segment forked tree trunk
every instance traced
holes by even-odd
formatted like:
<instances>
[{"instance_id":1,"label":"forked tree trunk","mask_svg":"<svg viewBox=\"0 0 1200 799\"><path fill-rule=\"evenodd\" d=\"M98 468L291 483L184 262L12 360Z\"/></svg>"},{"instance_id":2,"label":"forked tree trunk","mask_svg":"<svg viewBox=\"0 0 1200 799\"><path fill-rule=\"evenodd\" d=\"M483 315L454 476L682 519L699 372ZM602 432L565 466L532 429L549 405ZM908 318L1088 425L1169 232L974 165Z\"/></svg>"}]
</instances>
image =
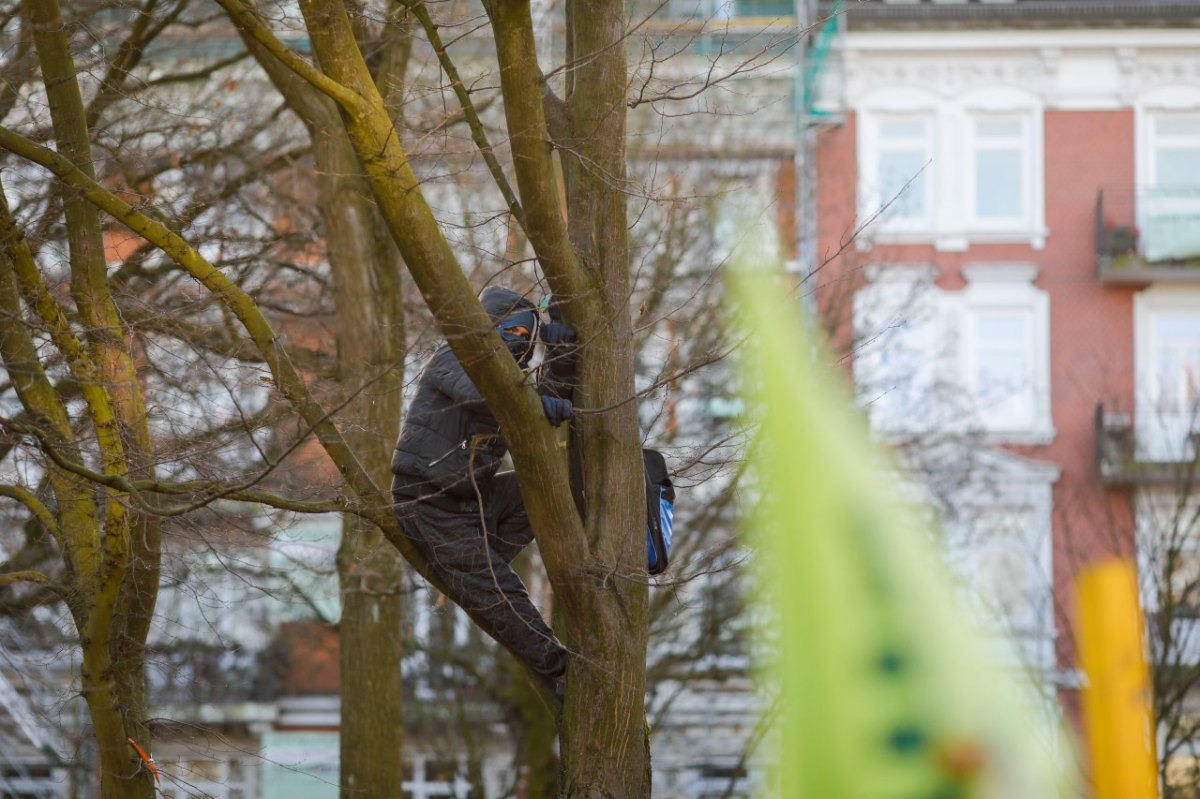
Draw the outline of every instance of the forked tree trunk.
<instances>
[{"instance_id":1,"label":"forked tree trunk","mask_svg":"<svg viewBox=\"0 0 1200 799\"><path fill-rule=\"evenodd\" d=\"M567 55L582 66L572 71L568 100L573 135L562 149L571 244L584 272L592 276L601 297L599 316L580 321L583 353L577 403L584 408L605 408L605 413L584 415L575 425L582 466L584 493L589 499L585 525L592 556L590 579L582 581L579 600L561 603L574 651L562 728L565 792L568 797L649 797L650 766L645 707L646 646L649 617L644 540L645 523L639 435L635 401L633 340L629 304L630 291L625 183L626 111L625 15L622 0L568 0Z\"/></svg>"},{"instance_id":2,"label":"forked tree trunk","mask_svg":"<svg viewBox=\"0 0 1200 799\"><path fill-rule=\"evenodd\" d=\"M560 143L567 183L569 237L565 230L553 168L528 0L494 0L485 4L494 27L509 138L526 229L554 291L565 303L566 320L577 328L583 343L577 404L593 410L575 423L588 507L582 516L572 501L566 459L541 412L540 403L501 344L430 209L392 120L359 52L341 0L303 0L300 4L321 72L289 54L262 23L234 0L219 0L229 13L314 85L338 101L348 133L390 231L417 286L450 344L503 427L564 621L559 632L572 651L560 736L567 797L648 797L649 765L644 703L646 634L648 621L641 466L634 386L625 187L625 17L621 0L568 1L569 133ZM477 125L472 134L486 157L485 132Z\"/></svg>"},{"instance_id":3,"label":"forked tree trunk","mask_svg":"<svg viewBox=\"0 0 1200 799\"><path fill-rule=\"evenodd\" d=\"M77 581L78 598L70 604L82 648L81 688L91 715L100 756L102 793L106 797L140 799L155 794L152 782L130 740L150 752L145 683L145 643L156 602L159 579L161 519L137 509L120 491L107 490L102 516L60 530L70 576ZM110 291L99 210L76 191L66 189L63 202L70 259L71 292L87 346L78 347L69 324L58 313L40 278L28 274L21 287L53 334L82 389L95 435L104 474L114 477L154 480L154 450L132 353ZM57 149L89 178L95 178L86 114L69 45L68 29L56 0L26 0L23 10L32 29L47 93ZM32 267L32 253L10 249L17 262L26 257Z\"/></svg>"}]
</instances>

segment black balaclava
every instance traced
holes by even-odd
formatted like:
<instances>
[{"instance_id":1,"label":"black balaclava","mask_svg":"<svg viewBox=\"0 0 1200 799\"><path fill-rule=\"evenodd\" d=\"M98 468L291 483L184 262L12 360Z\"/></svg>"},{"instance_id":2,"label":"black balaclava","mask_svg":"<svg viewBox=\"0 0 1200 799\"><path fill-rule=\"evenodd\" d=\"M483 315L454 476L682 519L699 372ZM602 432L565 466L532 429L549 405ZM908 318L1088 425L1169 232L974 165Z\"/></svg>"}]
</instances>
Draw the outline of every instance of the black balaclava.
<instances>
[{"instance_id":1,"label":"black balaclava","mask_svg":"<svg viewBox=\"0 0 1200 799\"><path fill-rule=\"evenodd\" d=\"M509 350L522 368L526 367L533 352L539 320L536 310L521 310L507 316L497 325L497 329Z\"/></svg>"},{"instance_id":2,"label":"black balaclava","mask_svg":"<svg viewBox=\"0 0 1200 799\"><path fill-rule=\"evenodd\" d=\"M496 329L508 349L523 370L527 368L537 340L540 317L537 306L512 290L499 286L490 286L483 291L480 297L482 303L496 325Z\"/></svg>"}]
</instances>

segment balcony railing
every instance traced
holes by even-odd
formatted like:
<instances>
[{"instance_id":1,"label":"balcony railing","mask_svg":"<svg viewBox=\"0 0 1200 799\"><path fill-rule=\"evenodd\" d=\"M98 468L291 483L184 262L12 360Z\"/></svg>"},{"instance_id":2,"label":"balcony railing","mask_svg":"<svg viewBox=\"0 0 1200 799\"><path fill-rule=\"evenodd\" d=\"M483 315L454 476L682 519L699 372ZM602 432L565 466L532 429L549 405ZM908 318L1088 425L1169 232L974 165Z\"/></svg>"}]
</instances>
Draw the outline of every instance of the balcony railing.
<instances>
[{"instance_id":1,"label":"balcony railing","mask_svg":"<svg viewBox=\"0 0 1200 799\"><path fill-rule=\"evenodd\" d=\"M1097 273L1100 282L1116 284L1141 284L1153 282L1200 281L1200 185L1190 186L1150 187L1100 190L1097 195L1095 214Z\"/></svg>"},{"instance_id":2,"label":"balcony railing","mask_svg":"<svg viewBox=\"0 0 1200 799\"><path fill-rule=\"evenodd\" d=\"M1200 457L1183 457L1177 460L1149 460L1139 452L1136 430L1131 414L1110 409L1098 403L1094 419L1097 467L1103 484L1113 486L1158 485L1191 485L1200 481ZM1190 446L1182 447L1181 451L1199 451L1200 433L1191 433L1186 437Z\"/></svg>"}]
</instances>

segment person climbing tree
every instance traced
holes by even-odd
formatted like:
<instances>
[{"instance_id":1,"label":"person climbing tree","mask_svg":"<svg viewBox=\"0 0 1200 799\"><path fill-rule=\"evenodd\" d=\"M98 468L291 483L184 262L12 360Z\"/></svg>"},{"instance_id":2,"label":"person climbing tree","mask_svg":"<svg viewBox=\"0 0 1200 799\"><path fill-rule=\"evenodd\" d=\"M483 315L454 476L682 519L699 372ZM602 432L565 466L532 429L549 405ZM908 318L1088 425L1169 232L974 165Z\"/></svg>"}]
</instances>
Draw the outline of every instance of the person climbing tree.
<instances>
[{"instance_id":1,"label":"person climbing tree","mask_svg":"<svg viewBox=\"0 0 1200 799\"><path fill-rule=\"evenodd\" d=\"M449 346L443 342L423 369L392 459L394 511L404 531L443 582L447 596L480 619L493 634L537 674L561 685L566 671L566 651L530 599L526 588L509 563L534 539L514 471L497 473L507 449L497 421ZM479 296L513 358L528 373L537 340L546 346L538 387L546 417L556 428L573 415L568 386L574 365L575 330L559 321L542 322L538 307L511 289L492 285Z\"/></svg>"}]
</instances>

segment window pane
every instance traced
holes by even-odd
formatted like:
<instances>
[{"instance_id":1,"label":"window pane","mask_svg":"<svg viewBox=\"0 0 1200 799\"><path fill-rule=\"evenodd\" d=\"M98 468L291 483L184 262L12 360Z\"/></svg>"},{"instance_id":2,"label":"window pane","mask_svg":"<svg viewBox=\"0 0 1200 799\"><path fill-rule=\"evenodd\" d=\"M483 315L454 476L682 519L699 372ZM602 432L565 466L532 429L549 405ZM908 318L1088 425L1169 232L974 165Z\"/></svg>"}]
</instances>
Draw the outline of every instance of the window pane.
<instances>
[{"instance_id":1,"label":"window pane","mask_svg":"<svg viewBox=\"0 0 1200 799\"><path fill-rule=\"evenodd\" d=\"M879 121L879 135L886 145L888 140L909 140L916 139L924 141L927 137L928 125L928 120L917 118L911 119L884 119Z\"/></svg>"},{"instance_id":2,"label":"window pane","mask_svg":"<svg viewBox=\"0 0 1200 799\"><path fill-rule=\"evenodd\" d=\"M1049 637L1052 580L1043 557L1049 527L1036 524L1035 518L1026 507L988 506L965 508L958 524L950 526L952 556L956 558L955 569L961 576L965 585L980 601L991 622L1023 633Z\"/></svg>"},{"instance_id":3,"label":"window pane","mask_svg":"<svg viewBox=\"0 0 1200 799\"><path fill-rule=\"evenodd\" d=\"M1013 139L1020 136L1022 131L1021 121L1016 119L977 119L976 124L976 133L980 137Z\"/></svg>"},{"instance_id":4,"label":"window pane","mask_svg":"<svg viewBox=\"0 0 1200 799\"><path fill-rule=\"evenodd\" d=\"M1200 347L1182 348L1167 348L1160 349L1157 355L1158 383L1158 400L1156 407L1163 412L1173 414L1181 414L1190 417L1196 414L1200 407Z\"/></svg>"},{"instance_id":5,"label":"window pane","mask_svg":"<svg viewBox=\"0 0 1200 799\"><path fill-rule=\"evenodd\" d=\"M1180 378L1182 371L1177 352L1167 348L1160 348L1156 355L1156 373L1158 394L1156 406L1160 411L1175 413L1182 411L1184 402L1180 399L1182 393L1182 382Z\"/></svg>"},{"instance_id":6,"label":"window pane","mask_svg":"<svg viewBox=\"0 0 1200 799\"><path fill-rule=\"evenodd\" d=\"M926 182L927 178L926 163L928 159L924 150L906 149L891 149L880 152L878 181L880 206L890 205L885 213L886 219L922 219L927 215Z\"/></svg>"},{"instance_id":7,"label":"window pane","mask_svg":"<svg viewBox=\"0 0 1200 799\"><path fill-rule=\"evenodd\" d=\"M1023 197L1022 156L1020 150L1006 149L979 149L976 155L976 197L975 201L976 215L982 219L1016 219L1024 217Z\"/></svg>"},{"instance_id":8,"label":"window pane","mask_svg":"<svg viewBox=\"0 0 1200 799\"><path fill-rule=\"evenodd\" d=\"M1178 314L1164 314L1155 321L1155 362L1157 389L1156 407L1160 412L1190 415L1197 407L1197 402L1200 398L1200 315Z\"/></svg>"},{"instance_id":9,"label":"window pane","mask_svg":"<svg viewBox=\"0 0 1200 799\"><path fill-rule=\"evenodd\" d=\"M855 301L855 329L858 340L854 367L858 396L869 413L872 425L878 430L899 430L930 426L942 421L940 402L946 399L945 385L939 385L943 374L942 351L950 346L953 336L943 335L939 320L938 290L922 282L899 281L872 285Z\"/></svg>"},{"instance_id":10,"label":"window pane","mask_svg":"<svg viewBox=\"0 0 1200 799\"><path fill-rule=\"evenodd\" d=\"M972 378L976 407L984 426L993 429L1020 429L1032 424L1034 401L1033 358L1030 313L1014 310L976 311L974 318L975 348L974 356L975 372Z\"/></svg>"},{"instance_id":11,"label":"window pane","mask_svg":"<svg viewBox=\"0 0 1200 799\"><path fill-rule=\"evenodd\" d=\"M1195 346L1200 344L1200 314L1172 314L1160 316L1157 332L1157 337L1160 343L1172 345L1180 345Z\"/></svg>"},{"instance_id":12,"label":"window pane","mask_svg":"<svg viewBox=\"0 0 1200 799\"><path fill-rule=\"evenodd\" d=\"M978 394L984 403L994 403L1007 400L1011 396L1025 391L1029 382L1029 371L1026 354L1019 352L990 352L985 350L979 353L980 363L977 375Z\"/></svg>"},{"instance_id":13,"label":"window pane","mask_svg":"<svg viewBox=\"0 0 1200 799\"><path fill-rule=\"evenodd\" d=\"M1190 549L1172 552L1173 558L1160 567L1164 570L1165 581L1170 590L1178 611L1184 611L1183 605L1187 605L1189 610L1194 613L1196 609L1198 580L1200 580L1200 552Z\"/></svg>"},{"instance_id":14,"label":"window pane","mask_svg":"<svg viewBox=\"0 0 1200 799\"><path fill-rule=\"evenodd\" d=\"M1155 122L1155 131L1158 136L1200 136L1200 116L1194 115L1165 115L1157 118Z\"/></svg>"},{"instance_id":15,"label":"window pane","mask_svg":"<svg viewBox=\"0 0 1200 799\"><path fill-rule=\"evenodd\" d=\"M989 346L1023 344L1028 331L1027 318L1023 314L1011 313L980 313L977 318L976 325L976 334L980 342Z\"/></svg>"},{"instance_id":16,"label":"window pane","mask_svg":"<svg viewBox=\"0 0 1200 799\"><path fill-rule=\"evenodd\" d=\"M1031 599L1033 592L1030 577L1030 557L1028 553L1019 551L991 552L982 562L980 593L986 606L1008 623L1020 625L1029 621L1034 615Z\"/></svg>"},{"instance_id":17,"label":"window pane","mask_svg":"<svg viewBox=\"0 0 1200 799\"><path fill-rule=\"evenodd\" d=\"M975 398L979 414L984 426L991 429L1010 430L1026 428L1032 423L1032 384L1028 360L1024 353L980 353L981 363L977 372Z\"/></svg>"},{"instance_id":18,"label":"window pane","mask_svg":"<svg viewBox=\"0 0 1200 799\"><path fill-rule=\"evenodd\" d=\"M1183 186L1200 186L1200 146L1189 148L1160 146L1156 151L1156 185L1160 187Z\"/></svg>"}]
</instances>

